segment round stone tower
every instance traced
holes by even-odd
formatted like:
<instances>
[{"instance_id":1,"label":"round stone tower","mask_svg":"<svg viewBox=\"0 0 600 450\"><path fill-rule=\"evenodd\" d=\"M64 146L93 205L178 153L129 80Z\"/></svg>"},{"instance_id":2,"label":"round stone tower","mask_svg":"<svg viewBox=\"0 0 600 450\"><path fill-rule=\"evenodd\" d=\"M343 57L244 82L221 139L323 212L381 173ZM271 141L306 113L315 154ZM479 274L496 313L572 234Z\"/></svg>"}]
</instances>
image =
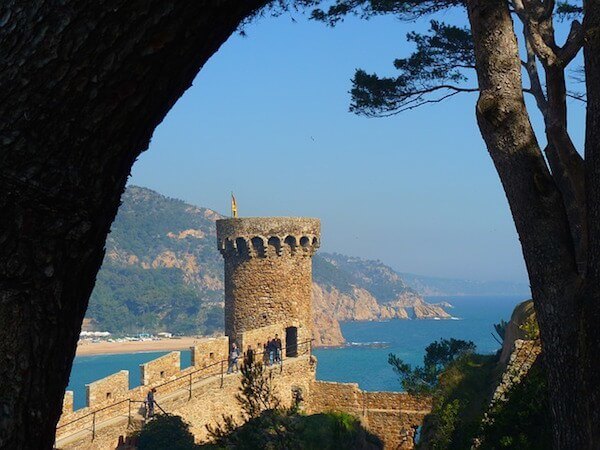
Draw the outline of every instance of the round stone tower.
<instances>
[{"instance_id":1,"label":"round stone tower","mask_svg":"<svg viewBox=\"0 0 600 450\"><path fill-rule=\"evenodd\" d=\"M299 343L312 338L312 257L319 246L320 232L320 220L311 218L234 218L217 220L217 237L218 247L224 258L225 268L225 333L236 340L242 332L270 325L281 324L287 327L297 327L297 338Z\"/></svg>"}]
</instances>

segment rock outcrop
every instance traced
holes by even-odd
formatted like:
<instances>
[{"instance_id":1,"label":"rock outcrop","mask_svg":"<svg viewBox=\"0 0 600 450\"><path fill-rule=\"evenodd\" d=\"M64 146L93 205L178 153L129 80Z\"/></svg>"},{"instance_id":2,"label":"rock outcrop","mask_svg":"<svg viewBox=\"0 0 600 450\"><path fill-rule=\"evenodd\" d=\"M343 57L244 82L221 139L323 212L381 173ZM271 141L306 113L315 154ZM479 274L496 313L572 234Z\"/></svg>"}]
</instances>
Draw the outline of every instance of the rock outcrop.
<instances>
[{"instance_id":1,"label":"rock outcrop","mask_svg":"<svg viewBox=\"0 0 600 450\"><path fill-rule=\"evenodd\" d=\"M217 250L215 221L223 217L215 211L187 204L179 200L168 198L148 189L132 186L127 188L118 214L106 243L107 253L91 298L88 313L99 329L115 332L141 330L168 331L180 333L210 333L222 329L223 279L223 261ZM331 346L344 344L339 321L369 321L416 318L449 318L442 306L429 304L405 283L401 276L384 263L344 255L319 252L313 257L313 304L316 345Z\"/></svg>"},{"instance_id":2,"label":"rock outcrop","mask_svg":"<svg viewBox=\"0 0 600 450\"><path fill-rule=\"evenodd\" d=\"M449 314L440 307L426 303L420 296L411 292L402 292L396 300L380 304L372 294L365 289L354 286L349 292L342 292L333 286L323 286L313 282L313 299L314 331L315 343L319 346L339 346L345 343L339 324L340 321L375 321L395 319L404 319L451 318Z\"/></svg>"}]
</instances>

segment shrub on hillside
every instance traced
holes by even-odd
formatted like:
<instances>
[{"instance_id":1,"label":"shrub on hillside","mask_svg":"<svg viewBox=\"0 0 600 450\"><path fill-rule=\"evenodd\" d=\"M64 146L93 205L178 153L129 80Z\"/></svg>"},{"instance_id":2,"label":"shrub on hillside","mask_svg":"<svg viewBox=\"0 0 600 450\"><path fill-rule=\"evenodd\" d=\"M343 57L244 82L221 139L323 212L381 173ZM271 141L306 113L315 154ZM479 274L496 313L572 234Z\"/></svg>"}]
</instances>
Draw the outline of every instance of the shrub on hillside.
<instances>
[{"instance_id":1,"label":"shrub on hillside","mask_svg":"<svg viewBox=\"0 0 600 450\"><path fill-rule=\"evenodd\" d=\"M189 431L189 425L181 417L174 415L166 414L156 416L150 421L145 424L139 433L137 438L138 446L138 450L195 450L199 448L195 443L193 434Z\"/></svg>"},{"instance_id":2,"label":"shrub on hillside","mask_svg":"<svg viewBox=\"0 0 600 450\"><path fill-rule=\"evenodd\" d=\"M232 416L223 415L222 423L215 426L206 425L212 442L201 447L205 449L225 449L248 450L260 449L277 450L337 450L341 449L356 450L376 450L382 448L381 441L363 428L358 419L348 414L336 413L319 414L308 416L299 413L299 404L295 404L290 407L284 407L275 393L273 383L272 370L259 362L243 366L240 392L236 397L242 411L241 423Z\"/></svg>"},{"instance_id":3,"label":"shrub on hillside","mask_svg":"<svg viewBox=\"0 0 600 450\"><path fill-rule=\"evenodd\" d=\"M452 362L466 355L472 354L475 350L475 344L471 341L459 340L452 338L433 342L425 350L424 362L423 366L412 367L394 354L389 354L388 358L388 362L399 377L399 379L405 391L413 395L426 394L433 394L437 388L440 375L445 371Z\"/></svg>"},{"instance_id":4,"label":"shrub on hillside","mask_svg":"<svg viewBox=\"0 0 600 450\"><path fill-rule=\"evenodd\" d=\"M503 402L496 402L483 425L480 439L482 443L480 449L544 450L552 447L552 440L550 424L551 419L548 398L548 391L546 375L542 363L538 360L532 367L521 383L514 384L506 393L507 401Z\"/></svg>"}]
</instances>

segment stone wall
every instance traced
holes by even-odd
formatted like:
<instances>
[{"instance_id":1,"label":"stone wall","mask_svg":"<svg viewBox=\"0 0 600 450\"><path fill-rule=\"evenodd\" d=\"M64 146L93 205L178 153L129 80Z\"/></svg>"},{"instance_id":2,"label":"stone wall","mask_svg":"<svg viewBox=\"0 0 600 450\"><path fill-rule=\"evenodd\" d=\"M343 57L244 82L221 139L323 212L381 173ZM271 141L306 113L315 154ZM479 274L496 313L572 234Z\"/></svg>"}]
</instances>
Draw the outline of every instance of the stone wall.
<instances>
[{"instance_id":1,"label":"stone wall","mask_svg":"<svg viewBox=\"0 0 600 450\"><path fill-rule=\"evenodd\" d=\"M349 413L359 418L367 430L380 437L383 441L386 449L413 449L416 428L421 425L424 418L431 410L431 397L414 397L405 393L395 392L367 392L360 390L356 383L340 383L315 381L311 384L307 412L314 413L335 411Z\"/></svg>"},{"instance_id":2,"label":"stone wall","mask_svg":"<svg viewBox=\"0 0 600 450\"><path fill-rule=\"evenodd\" d=\"M225 336L215 338L211 338L199 340L194 346L190 348L191 354L191 363L196 369L207 368L212 373L220 373L221 369L221 362L228 360L229 348L229 338Z\"/></svg>"},{"instance_id":3,"label":"stone wall","mask_svg":"<svg viewBox=\"0 0 600 450\"><path fill-rule=\"evenodd\" d=\"M312 338L312 263L311 258L319 245L320 223L317 219L295 218L245 218L217 220L217 232L218 246L225 260L225 334L239 341L242 333L246 331L275 324L298 327L298 341L304 341Z\"/></svg>"},{"instance_id":4,"label":"stone wall","mask_svg":"<svg viewBox=\"0 0 600 450\"><path fill-rule=\"evenodd\" d=\"M236 374L224 376L222 388L218 379L197 387L199 389L193 392L193 400L188 402L182 402L178 405L174 404L179 401L175 399L172 407L168 402L166 409L180 415L191 424L191 430L198 442L206 439L208 435L205 425L222 423L224 414L233 416L237 423L242 423L240 406L235 397L239 393L240 383L240 377ZM284 405L288 406L292 404L292 389L300 388L304 392L308 392L311 383L314 379L316 367L315 360L310 357L307 356L286 360L282 366L276 365L270 368L274 373L274 389Z\"/></svg>"},{"instance_id":5,"label":"stone wall","mask_svg":"<svg viewBox=\"0 0 600 450\"><path fill-rule=\"evenodd\" d=\"M165 381L174 376L178 375L180 371L180 352L175 351L140 366L140 370L141 384L146 386L152 384L162 381Z\"/></svg>"},{"instance_id":6,"label":"stone wall","mask_svg":"<svg viewBox=\"0 0 600 450\"><path fill-rule=\"evenodd\" d=\"M175 372L170 370L179 364L179 353L174 352L144 365L141 375L147 379L147 384L128 390L122 390L129 383L127 370L90 384L90 406L72 412L72 394L65 395L64 410L58 425L56 448L61 449L90 449L103 450L114 449L119 438L132 432L136 426L140 426L144 409L143 402L149 389L156 388L155 401L168 413L180 415L189 423L198 443L207 438L206 424L215 425L223 421L223 415L231 415L240 423L240 406L236 399L240 386L240 373L225 374L202 370L207 350L222 353L228 344L224 339L201 340L193 351L194 359L201 367L194 366ZM273 373L275 391L285 405L291 405L295 392L299 392L303 401L301 405L308 414L331 411L340 411L356 415L369 431L381 437L387 448L411 449L414 431L430 408L429 399L418 399L402 393L392 392L365 392L359 389L358 384L315 381L316 358L309 354L302 354L298 357L284 358L283 363L269 368ZM274 329L270 327L263 330L255 330L246 337L246 342L262 333L273 333ZM105 398L108 391L116 393L109 399ZM96 430L92 440L92 429ZM163 378L158 374L165 372Z\"/></svg>"},{"instance_id":7,"label":"stone wall","mask_svg":"<svg viewBox=\"0 0 600 450\"><path fill-rule=\"evenodd\" d=\"M491 404L493 405L496 401L506 401L505 393L515 384L520 383L535 362L541 352L541 345L539 340L525 340L519 339L514 342L514 348L508 360L507 366L504 371L500 382L493 393Z\"/></svg>"},{"instance_id":8,"label":"stone wall","mask_svg":"<svg viewBox=\"0 0 600 450\"><path fill-rule=\"evenodd\" d=\"M250 330L241 333L238 344L243 351L246 352L250 344L254 350L259 352L259 353L264 351L264 345L269 339L273 339L277 333L282 342L282 347L286 347L285 338L285 327L281 324L267 326Z\"/></svg>"},{"instance_id":9,"label":"stone wall","mask_svg":"<svg viewBox=\"0 0 600 450\"><path fill-rule=\"evenodd\" d=\"M216 365L217 370L204 369L209 361L224 354L228 347L227 338L201 339L192 350L194 366L179 371L180 352L174 352L140 366L141 386L128 390L129 380L126 370L87 385L91 405L76 411L72 410L73 397L71 393L65 395L63 413L58 424L56 447L60 449L91 449L95 450L114 449L120 436L124 436L140 425L144 411L143 403L149 390L155 388L155 400L166 412L179 415L190 424L197 441L207 439L206 425L219 423L224 415L232 415L239 422L241 410L236 398L240 387L240 374L221 374L221 364ZM285 405L291 405L295 392L299 392L303 400L302 407L307 413L342 411L358 416L368 430L381 437L387 448L412 448L413 428L419 425L430 407L428 399L417 399L402 393L384 392L365 392L359 389L357 384L315 381L316 357L302 352L296 357L283 358L283 363L272 366L275 392ZM283 325L277 325L242 333L243 342L247 343L273 336ZM96 430L92 440L92 429Z\"/></svg>"},{"instance_id":10,"label":"stone wall","mask_svg":"<svg viewBox=\"0 0 600 450\"><path fill-rule=\"evenodd\" d=\"M89 407L93 407L104 404L108 401L117 401L127 397L129 389L129 373L126 369L122 371L86 385L86 405Z\"/></svg>"},{"instance_id":11,"label":"stone wall","mask_svg":"<svg viewBox=\"0 0 600 450\"><path fill-rule=\"evenodd\" d=\"M198 442L207 438L206 424L216 425L222 421L223 415L232 415L240 422L241 408L235 397L239 392L241 375L237 373L233 374L200 376L193 367L181 371L171 382L156 384L155 400L166 412L179 415L191 425L191 430ZM155 385L151 384L129 390L127 395L134 403L112 401L101 405L104 409L87 407L71 413L64 414L58 423L56 449L82 449L103 450L114 449L119 438L130 433L140 424L141 416L144 412L143 401L148 390ZM300 357L285 359L282 365L275 365L269 368L273 373L275 391L284 405L291 405L293 398L293 391L299 389L306 396L315 377L316 359L308 355ZM94 437L91 433L94 427L96 431ZM73 423L68 423L74 419L80 419Z\"/></svg>"},{"instance_id":12,"label":"stone wall","mask_svg":"<svg viewBox=\"0 0 600 450\"><path fill-rule=\"evenodd\" d=\"M73 411L73 399L74 395L73 391L65 391L65 393L63 399L63 403L62 414L71 414Z\"/></svg>"}]
</instances>

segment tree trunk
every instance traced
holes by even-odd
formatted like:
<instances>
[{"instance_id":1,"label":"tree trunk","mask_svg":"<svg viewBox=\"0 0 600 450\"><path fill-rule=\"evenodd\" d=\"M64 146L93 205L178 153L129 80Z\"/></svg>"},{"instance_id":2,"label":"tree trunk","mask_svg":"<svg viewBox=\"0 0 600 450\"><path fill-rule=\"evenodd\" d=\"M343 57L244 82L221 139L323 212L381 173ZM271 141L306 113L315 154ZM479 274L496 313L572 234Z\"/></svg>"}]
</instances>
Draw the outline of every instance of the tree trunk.
<instances>
[{"instance_id":1,"label":"tree trunk","mask_svg":"<svg viewBox=\"0 0 600 450\"><path fill-rule=\"evenodd\" d=\"M581 338L583 367L587 406L587 426L592 448L600 448L600 334L598 327L600 322L600 0L586 0L585 5L585 19L584 23L585 35L584 53L586 77L587 101L585 156L588 243L587 274L581 302L582 334Z\"/></svg>"},{"instance_id":2,"label":"tree trunk","mask_svg":"<svg viewBox=\"0 0 600 450\"><path fill-rule=\"evenodd\" d=\"M0 73L0 205L0 449L51 449L84 313L104 254L104 244L132 164L140 152L146 149L153 131L176 101L189 86L200 68L248 15L267 2L260 0L100 0L95 2L40 0L25 1L7 0L0 11L0 51L2 62Z\"/></svg>"},{"instance_id":3,"label":"tree trunk","mask_svg":"<svg viewBox=\"0 0 600 450\"><path fill-rule=\"evenodd\" d=\"M583 424L587 423L585 402L582 393L578 346L579 342L579 310L576 300L582 283L577 270L576 254L563 201L543 158L525 107L522 91L521 70L517 43L507 2L495 0L468 0L469 18L473 35L480 93L476 111L479 126L504 188L521 242L541 332L542 344L548 372L555 447L562 449L591 449L588 432Z\"/></svg>"}]
</instances>

